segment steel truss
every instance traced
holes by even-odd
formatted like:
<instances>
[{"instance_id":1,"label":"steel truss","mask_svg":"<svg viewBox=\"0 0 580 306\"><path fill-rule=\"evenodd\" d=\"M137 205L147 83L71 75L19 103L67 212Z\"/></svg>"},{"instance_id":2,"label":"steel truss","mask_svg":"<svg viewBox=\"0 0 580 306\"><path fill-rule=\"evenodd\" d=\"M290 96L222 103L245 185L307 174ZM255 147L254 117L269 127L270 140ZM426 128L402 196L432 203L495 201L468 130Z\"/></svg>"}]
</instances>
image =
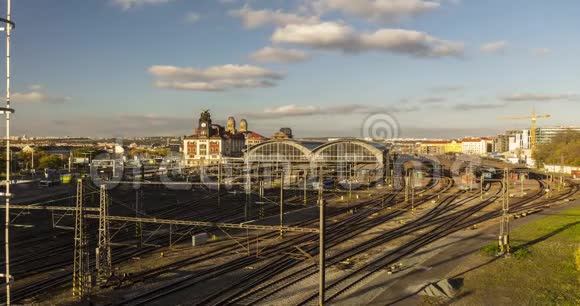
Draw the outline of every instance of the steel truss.
<instances>
[{"instance_id":1,"label":"steel truss","mask_svg":"<svg viewBox=\"0 0 580 306\"><path fill-rule=\"evenodd\" d=\"M108 218L109 214L108 209L109 199L107 194L105 185L101 185L100 188L99 222L98 237L98 247L96 248L97 282L98 285L104 285L108 280L112 274L111 239L110 241L109 222Z\"/></svg>"},{"instance_id":2,"label":"steel truss","mask_svg":"<svg viewBox=\"0 0 580 306\"><path fill-rule=\"evenodd\" d=\"M77 181L76 203L75 216L75 224L74 228L75 232L74 241L74 253L73 276L73 296L81 300L90 295L90 291L92 286L91 281L89 261L88 236L88 225L85 219L84 202L84 188L82 178Z\"/></svg>"}]
</instances>

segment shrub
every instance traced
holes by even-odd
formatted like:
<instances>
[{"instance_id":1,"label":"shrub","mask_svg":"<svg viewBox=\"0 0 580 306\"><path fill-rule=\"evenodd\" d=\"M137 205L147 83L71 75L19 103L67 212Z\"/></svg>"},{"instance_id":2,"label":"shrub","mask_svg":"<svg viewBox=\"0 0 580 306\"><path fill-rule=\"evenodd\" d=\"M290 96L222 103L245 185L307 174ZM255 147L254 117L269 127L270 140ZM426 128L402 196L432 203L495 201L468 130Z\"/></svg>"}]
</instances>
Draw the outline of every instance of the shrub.
<instances>
[{"instance_id":1,"label":"shrub","mask_svg":"<svg viewBox=\"0 0 580 306\"><path fill-rule=\"evenodd\" d=\"M494 256L500 252L498 244L494 243L484 246L480 251L484 254L490 256Z\"/></svg>"}]
</instances>

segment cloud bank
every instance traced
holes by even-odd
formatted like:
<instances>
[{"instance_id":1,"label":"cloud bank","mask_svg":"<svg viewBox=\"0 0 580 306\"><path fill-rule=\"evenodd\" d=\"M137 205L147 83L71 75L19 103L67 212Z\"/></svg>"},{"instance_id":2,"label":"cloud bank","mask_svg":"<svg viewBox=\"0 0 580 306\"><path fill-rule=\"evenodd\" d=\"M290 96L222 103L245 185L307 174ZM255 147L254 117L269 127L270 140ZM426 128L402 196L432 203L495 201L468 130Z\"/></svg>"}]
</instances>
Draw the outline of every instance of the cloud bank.
<instances>
[{"instance_id":1,"label":"cloud bank","mask_svg":"<svg viewBox=\"0 0 580 306\"><path fill-rule=\"evenodd\" d=\"M235 88L255 88L272 87L277 85L277 81L284 78L284 74L272 71L261 67L249 65L238 65L228 64L220 66L214 66L202 69L191 67L181 67L166 65L156 65L152 66L148 69L149 73L158 79L153 84L159 88L182 90L201 91L223 91Z\"/></svg>"},{"instance_id":2,"label":"cloud bank","mask_svg":"<svg viewBox=\"0 0 580 306\"><path fill-rule=\"evenodd\" d=\"M357 53L367 51L377 51L408 55L418 57L442 57L453 56L457 57L463 54L464 47L463 43L449 41L440 39L423 32L400 29L380 29L374 32L357 32L351 27L337 22L323 22L316 24L291 24L278 29L273 33L271 40L275 43L285 43L304 46L316 49L337 50L349 53Z\"/></svg>"}]
</instances>

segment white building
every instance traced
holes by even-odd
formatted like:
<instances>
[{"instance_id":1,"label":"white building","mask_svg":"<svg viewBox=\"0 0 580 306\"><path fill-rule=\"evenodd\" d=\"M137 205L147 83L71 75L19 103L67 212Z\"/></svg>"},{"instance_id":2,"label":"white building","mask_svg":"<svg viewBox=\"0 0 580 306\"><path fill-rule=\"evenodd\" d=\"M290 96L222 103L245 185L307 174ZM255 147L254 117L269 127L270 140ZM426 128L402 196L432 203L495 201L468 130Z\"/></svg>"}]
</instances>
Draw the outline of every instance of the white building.
<instances>
[{"instance_id":1,"label":"white building","mask_svg":"<svg viewBox=\"0 0 580 306\"><path fill-rule=\"evenodd\" d=\"M509 150L510 152L514 152L517 150L527 150L531 148L531 140L530 129L524 129L517 132L514 132L509 138Z\"/></svg>"},{"instance_id":2,"label":"white building","mask_svg":"<svg viewBox=\"0 0 580 306\"><path fill-rule=\"evenodd\" d=\"M480 138L467 138L462 140L462 154L480 155L484 155L491 151L492 141L488 139Z\"/></svg>"}]
</instances>

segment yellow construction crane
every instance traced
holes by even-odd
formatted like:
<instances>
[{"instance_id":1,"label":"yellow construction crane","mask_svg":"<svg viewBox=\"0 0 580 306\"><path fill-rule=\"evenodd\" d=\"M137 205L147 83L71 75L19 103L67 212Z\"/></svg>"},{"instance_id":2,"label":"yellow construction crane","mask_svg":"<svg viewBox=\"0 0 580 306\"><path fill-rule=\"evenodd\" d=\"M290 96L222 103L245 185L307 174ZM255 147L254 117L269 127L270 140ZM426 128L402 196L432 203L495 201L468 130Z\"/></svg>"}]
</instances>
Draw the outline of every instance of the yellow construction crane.
<instances>
[{"instance_id":1,"label":"yellow construction crane","mask_svg":"<svg viewBox=\"0 0 580 306\"><path fill-rule=\"evenodd\" d=\"M514 120L525 119L531 119L530 138L530 145L532 156L534 156L534 154L536 146L536 125L537 119L544 118L549 118L552 116L550 115L538 115L535 113L535 109L534 110L533 108L531 116L520 116L506 117L501 119L510 119Z\"/></svg>"}]
</instances>

